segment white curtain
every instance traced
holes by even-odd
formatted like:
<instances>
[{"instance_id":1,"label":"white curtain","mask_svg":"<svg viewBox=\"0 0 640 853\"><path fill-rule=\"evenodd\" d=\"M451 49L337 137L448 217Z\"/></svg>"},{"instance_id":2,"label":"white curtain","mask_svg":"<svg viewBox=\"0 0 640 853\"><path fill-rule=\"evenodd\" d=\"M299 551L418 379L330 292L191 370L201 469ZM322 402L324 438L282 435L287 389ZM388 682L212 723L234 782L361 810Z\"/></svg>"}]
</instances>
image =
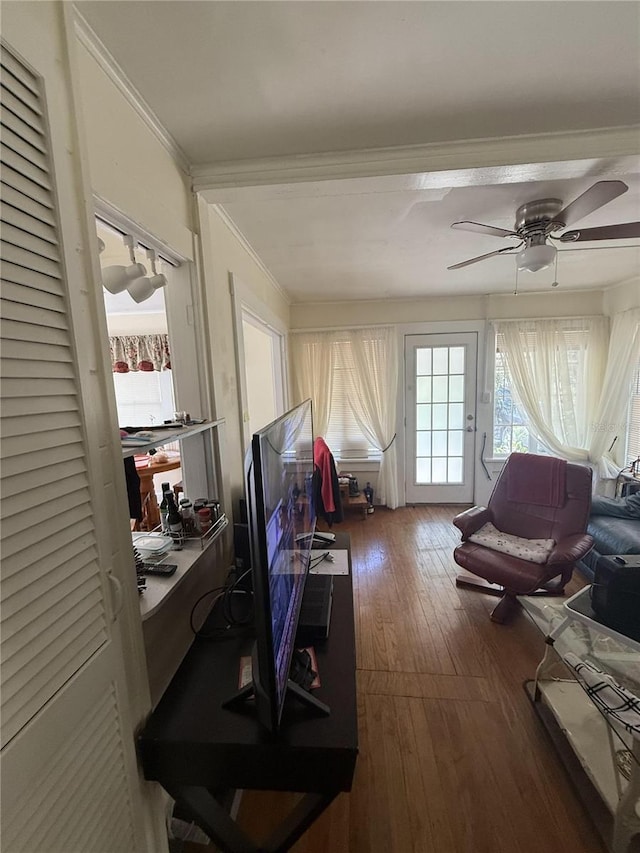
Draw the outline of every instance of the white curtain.
<instances>
[{"instance_id":1,"label":"white curtain","mask_svg":"<svg viewBox=\"0 0 640 853\"><path fill-rule=\"evenodd\" d=\"M113 336L109 338L110 350L113 371L120 373L143 371L141 372L160 371L171 368L168 334L150 334L141 335Z\"/></svg>"},{"instance_id":2,"label":"white curtain","mask_svg":"<svg viewBox=\"0 0 640 853\"><path fill-rule=\"evenodd\" d=\"M361 329L350 331L349 336L354 368L349 377L350 401L354 415L367 440L383 454L376 488L381 502L394 510L398 505L396 437L396 404L398 369L396 334L392 327L377 328L373 329Z\"/></svg>"},{"instance_id":3,"label":"white curtain","mask_svg":"<svg viewBox=\"0 0 640 853\"><path fill-rule=\"evenodd\" d=\"M291 334L290 344L293 402L298 404L308 398L312 398L314 430L316 436L326 436L329 422L333 384L333 332L312 332L301 334Z\"/></svg>"},{"instance_id":4,"label":"white curtain","mask_svg":"<svg viewBox=\"0 0 640 853\"><path fill-rule=\"evenodd\" d=\"M599 406L607 361L608 341L608 319L603 317L554 320L500 321L496 323L499 344L503 350L515 392L527 415L533 430L550 451L572 461L591 461L590 445L592 434L590 430L594 413Z\"/></svg>"},{"instance_id":5,"label":"white curtain","mask_svg":"<svg viewBox=\"0 0 640 853\"><path fill-rule=\"evenodd\" d=\"M626 462L623 457L626 432L629 401L629 391L636 366L640 357L640 307L617 314L613 317L606 372L604 377L601 396L595 416L590 423L591 437L589 447L589 455L601 479L615 479Z\"/></svg>"},{"instance_id":6,"label":"white curtain","mask_svg":"<svg viewBox=\"0 0 640 853\"><path fill-rule=\"evenodd\" d=\"M314 406L314 427L316 435L327 435L330 418L334 369L344 370L349 391L349 405L360 429L370 445L379 449L382 455L377 491L380 502L391 508L398 507L396 435L396 403L398 372L397 343L393 327L376 327L369 329L344 330L324 332L292 333L290 340L292 388L296 403L311 396Z\"/></svg>"}]
</instances>

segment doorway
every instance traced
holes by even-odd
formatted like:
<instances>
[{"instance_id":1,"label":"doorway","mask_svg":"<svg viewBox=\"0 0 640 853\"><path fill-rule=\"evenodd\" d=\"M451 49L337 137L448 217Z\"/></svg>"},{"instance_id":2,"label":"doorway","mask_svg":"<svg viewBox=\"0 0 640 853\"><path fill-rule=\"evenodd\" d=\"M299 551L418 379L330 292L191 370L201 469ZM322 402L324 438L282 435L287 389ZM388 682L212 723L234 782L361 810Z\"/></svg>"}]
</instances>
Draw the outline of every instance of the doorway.
<instances>
[{"instance_id":1,"label":"doorway","mask_svg":"<svg viewBox=\"0 0 640 853\"><path fill-rule=\"evenodd\" d=\"M474 459L476 424L476 374L478 339L477 332L410 335L405 336L405 370L406 454L405 499L407 503L472 503L474 490Z\"/></svg>"}]
</instances>

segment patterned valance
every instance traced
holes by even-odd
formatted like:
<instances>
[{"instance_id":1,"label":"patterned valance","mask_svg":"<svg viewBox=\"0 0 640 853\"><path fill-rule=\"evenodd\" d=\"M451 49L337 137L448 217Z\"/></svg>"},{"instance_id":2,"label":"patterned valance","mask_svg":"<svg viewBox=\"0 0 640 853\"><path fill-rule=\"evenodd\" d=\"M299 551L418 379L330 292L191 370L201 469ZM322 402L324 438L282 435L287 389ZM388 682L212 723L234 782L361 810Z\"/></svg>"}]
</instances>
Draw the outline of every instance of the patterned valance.
<instances>
[{"instance_id":1,"label":"patterned valance","mask_svg":"<svg viewBox=\"0 0 640 853\"><path fill-rule=\"evenodd\" d=\"M168 338L168 334L116 336L109 338L111 358L113 372L123 373L141 371L159 371L171 368Z\"/></svg>"}]
</instances>

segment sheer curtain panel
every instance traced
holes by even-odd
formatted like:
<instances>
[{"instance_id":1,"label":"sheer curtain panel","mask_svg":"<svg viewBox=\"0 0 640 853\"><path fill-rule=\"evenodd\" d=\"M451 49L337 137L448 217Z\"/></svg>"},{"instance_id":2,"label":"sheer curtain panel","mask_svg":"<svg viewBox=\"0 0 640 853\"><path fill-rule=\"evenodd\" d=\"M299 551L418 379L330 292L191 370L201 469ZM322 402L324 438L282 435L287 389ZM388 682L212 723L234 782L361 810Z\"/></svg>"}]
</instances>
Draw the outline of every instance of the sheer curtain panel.
<instances>
[{"instance_id":1,"label":"sheer curtain panel","mask_svg":"<svg viewBox=\"0 0 640 853\"><path fill-rule=\"evenodd\" d=\"M299 403L308 398L312 399L314 429L315 435L325 437L328 429L332 395L333 381L332 332L313 332L292 334L290 338L291 367L294 402Z\"/></svg>"},{"instance_id":2,"label":"sheer curtain panel","mask_svg":"<svg viewBox=\"0 0 640 853\"><path fill-rule=\"evenodd\" d=\"M503 351L514 390L540 440L555 454L571 461L591 462L590 444L593 415L599 406L607 360L608 342L608 317L591 317L554 320L496 321L498 345Z\"/></svg>"},{"instance_id":3,"label":"sheer curtain panel","mask_svg":"<svg viewBox=\"0 0 640 853\"><path fill-rule=\"evenodd\" d=\"M396 405L398 370L397 344L395 330L391 327L352 330L349 335L353 368L349 373L350 401L354 415L363 433L371 444L379 450L382 455L377 487L380 502L393 509L398 507L396 436Z\"/></svg>"},{"instance_id":4,"label":"sheer curtain panel","mask_svg":"<svg viewBox=\"0 0 640 853\"><path fill-rule=\"evenodd\" d=\"M627 461L624 456L630 390L632 381L640 356L640 307L613 316L606 372L603 381L601 396L595 417L590 421L591 439L589 447L590 458L596 467L600 479L615 479Z\"/></svg>"}]
</instances>

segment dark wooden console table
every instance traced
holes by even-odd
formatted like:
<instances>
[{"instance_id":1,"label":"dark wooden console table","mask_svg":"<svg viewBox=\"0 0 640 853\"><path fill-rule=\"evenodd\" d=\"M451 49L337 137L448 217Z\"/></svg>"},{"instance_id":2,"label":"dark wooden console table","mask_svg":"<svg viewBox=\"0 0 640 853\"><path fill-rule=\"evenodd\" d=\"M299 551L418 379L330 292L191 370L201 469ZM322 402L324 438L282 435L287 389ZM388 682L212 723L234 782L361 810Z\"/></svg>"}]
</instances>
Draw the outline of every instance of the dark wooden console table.
<instances>
[{"instance_id":1,"label":"dark wooden console table","mask_svg":"<svg viewBox=\"0 0 640 853\"><path fill-rule=\"evenodd\" d=\"M312 694L331 708L329 717L316 716L302 704L290 698L285 706L281 728L274 739L256 721L250 701L240 710L225 710L221 704L238 689L239 657L250 654L252 639L249 633L222 640L196 639L164 695L137 740L145 778L159 783L225 853L277 853L288 850L339 793L351 789L358 747L355 675L355 644L351 563L349 552L349 576L334 576L332 617L329 638L315 647L321 686ZM231 789L249 789L291 791L305 794L290 814L267 840L257 844L240 829L222 805L222 795ZM349 549L349 536L338 533L333 549Z\"/></svg>"}]
</instances>

